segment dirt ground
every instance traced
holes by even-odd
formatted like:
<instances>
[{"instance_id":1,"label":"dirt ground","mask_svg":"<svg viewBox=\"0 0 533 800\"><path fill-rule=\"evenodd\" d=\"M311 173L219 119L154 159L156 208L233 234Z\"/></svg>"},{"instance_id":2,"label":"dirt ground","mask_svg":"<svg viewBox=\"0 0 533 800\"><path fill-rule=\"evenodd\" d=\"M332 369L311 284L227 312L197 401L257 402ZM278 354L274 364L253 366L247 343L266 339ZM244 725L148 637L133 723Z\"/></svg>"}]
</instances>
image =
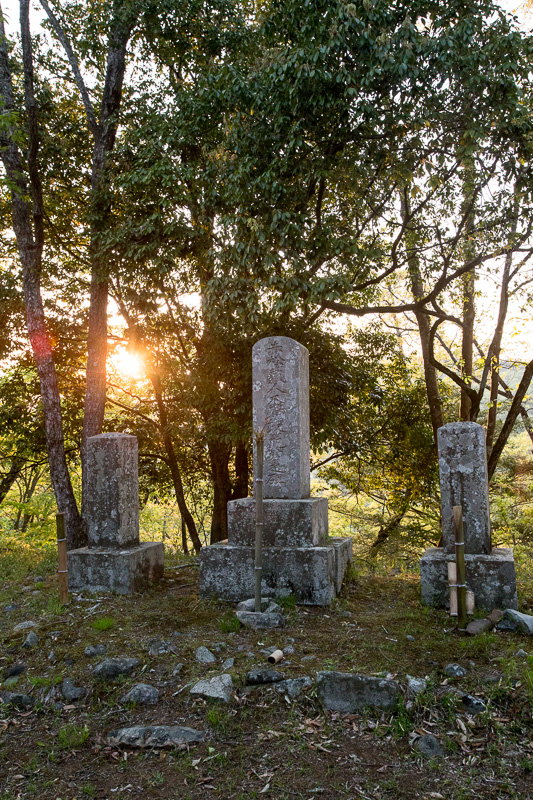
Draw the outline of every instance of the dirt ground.
<instances>
[{"instance_id":1,"label":"dirt ground","mask_svg":"<svg viewBox=\"0 0 533 800\"><path fill-rule=\"evenodd\" d=\"M533 654L532 640L513 633L488 632L473 638L459 637L446 613L421 607L416 576L352 577L333 606L326 608L286 607L287 628L260 633L236 627L232 606L198 600L196 564L168 571L163 581L141 596L76 596L64 610L57 603L57 586L53 574L36 584L32 576L3 588L2 597L10 596L16 608L1 611L0 678L16 663L26 663L26 670L0 687L31 695L36 705L24 711L0 703L0 800L16 800L38 797L42 800L172 798L196 800L273 797L277 800L412 798L533 798ZM406 676L427 677L427 690L413 699L406 694L394 714L374 712L345 715L323 711L312 687L293 700L268 686L246 687L245 676L250 667L267 666L265 648L289 644L295 649L278 667L288 679L327 670L389 675L406 687ZM185 725L205 732L205 742L178 749L155 751L122 750L108 746L105 736L110 729L143 724ZM196 680L221 673L223 661L233 656L233 698L228 705L191 698L189 689ZM140 664L131 676L97 683L91 671L102 657L86 658L84 648L92 644L105 644L108 656L138 657ZM156 706L125 705L119 700L128 688L141 681L157 687L161 696ZM418 754L413 743L420 734L434 734L445 753L429 759ZM59 689L65 676L88 688L86 698L66 704ZM39 643L31 650L21 648L28 631L13 632L15 624L29 620L38 621ZM453 687L483 699L488 709L474 717L467 713ZM197 663L194 652L201 644L214 651L217 661L212 666ZM448 679L443 670L450 661L466 667L464 678ZM147 644L155 638L169 642L169 651L150 657Z\"/></svg>"}]
</instances>

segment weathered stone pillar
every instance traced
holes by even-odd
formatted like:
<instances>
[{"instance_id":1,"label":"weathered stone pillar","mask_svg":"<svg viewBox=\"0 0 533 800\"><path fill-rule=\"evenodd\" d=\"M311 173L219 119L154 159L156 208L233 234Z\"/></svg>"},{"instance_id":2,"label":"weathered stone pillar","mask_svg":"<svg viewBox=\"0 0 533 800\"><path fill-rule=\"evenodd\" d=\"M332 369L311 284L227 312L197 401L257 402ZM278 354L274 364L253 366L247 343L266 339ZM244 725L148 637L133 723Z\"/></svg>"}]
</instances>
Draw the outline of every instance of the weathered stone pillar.
<instances>
[{"instance_id":1,"label":"weathered stone pillar","mask_svg":"<svg viewBox=\"0 0 533 800\"><path fill-rule=\"evenodd\" d=\"M160 579L163 574L164 548L161 542L139 542L138 446L136 436L119 433L108 433L87 438L87 500L88 546L67 553L69 585L72 591L115 591L121 595L144 589L150 582Z\"/></svg>"}]
</instances>

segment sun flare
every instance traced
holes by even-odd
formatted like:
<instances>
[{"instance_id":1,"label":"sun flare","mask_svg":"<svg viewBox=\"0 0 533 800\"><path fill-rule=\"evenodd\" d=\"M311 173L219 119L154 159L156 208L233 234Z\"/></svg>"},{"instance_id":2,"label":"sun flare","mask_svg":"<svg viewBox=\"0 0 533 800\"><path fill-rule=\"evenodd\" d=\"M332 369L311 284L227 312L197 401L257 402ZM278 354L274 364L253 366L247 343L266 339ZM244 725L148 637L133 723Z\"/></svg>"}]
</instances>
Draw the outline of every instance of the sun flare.
<instances>
[{"instance_id":1,"label":"sun flare","mask_svg":"<svg viewBox=\"0 0 533 800\"><path fill-rule=\"evenodd\" d=\"M110 359L113 370L123 378L134 380L142 378L145 372L145 367L144 362L141 356L125 348L121 348L114 352Z\"/></svg>"}]
</instances>

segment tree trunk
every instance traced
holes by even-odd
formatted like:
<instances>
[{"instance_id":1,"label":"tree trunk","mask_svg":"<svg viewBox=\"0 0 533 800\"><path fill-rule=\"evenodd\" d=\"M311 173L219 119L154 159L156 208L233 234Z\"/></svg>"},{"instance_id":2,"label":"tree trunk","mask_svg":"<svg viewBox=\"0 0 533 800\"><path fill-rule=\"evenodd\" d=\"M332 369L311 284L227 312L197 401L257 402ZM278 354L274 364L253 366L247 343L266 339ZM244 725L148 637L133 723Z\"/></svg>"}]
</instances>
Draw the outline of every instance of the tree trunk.
<instances>
[{"instance_id":1,"label":"tree trunk","mask_svg":"<svg viewBox=\"0 0 533 800\"><path fill-rule=\"evenodd\" d=\"M37 111L33 90L33 68L29 27L29 0L21 0L21 27L25 81L25 96L28 115L28 152L27 157L30 186L27 185L19 149L13 140L14 129L6 126L0 136L1 156L11 188L11 196L13 227L23 272L23 288L28 334L38 373L44 416L48 457L52 482L58 507L65 515L67 546L71 550L84 542L80 518L74 495L66 461L60 399L52 348L47 329L40 287L43 244L43 219L42 196L37 163L38 143ZM14 112L13 86L9 64L3 17L0 21L0 92L2 96L5 115ZM29 206L28 195L32 197L32 210Z\"/></svg>"},{"instance_id":2,"label":"tree trunk","mask_svg":"<svg viewBox=\"0 0 533 800\"><path fill-rule=\"evenodd\" d=\"M7 473L3 475L0 481L0 505L3 502L11 488L18 478L24 466L24 462L13 457L11 461L11 465Z\"/></svg>"},{"instance_id":3,"label":"tree trunk","mask_svg":"<svg viewBox=\"0 0 533 800\"><path fill-rule=\"evenodd\" d=\"M461 351L462 357L462 362L461 377L470 387L473 367L474 330L475 314L475 270L471 270L463 276L463 318L462 347ZM471 416L471 399L465 391L461 389L459 414L460 420L469 421Z\"/></svg>"},{"instance_id":4,"label":"tree trunk","mask_svg":"<svg viewBox=\"0 0 533 800\"><path fill-rule=\"evenodd\" d=\"M504 423L501 431L492 449L491 454L488 460L488 478L491 479L493 475L502 452L517 419L521 411L522 403L527 392L533 376L533 360L526 365L523 375Z\"/></svg>"},{"instance_id":5,"label":"tree trunk","mask_svg":"<svg viewBox=\"0 0 533 800\"><path fill-rule=\"evenodd\" d=\"M186 525L182 516L181 518L181 531L182 547L184 554L188 554L187 531Z\"/></svg>"},{"instance_id":6,"label":"tree trunk","mask_svg":"<svg viewBox=\"0 0 533 800\"><path fill-rule=\"evenodd\" d=\"M227 538L227 503L232 497L232 487L229 472L229 460L231 453L231 448L219 441L215 441L208 444L213 486L213 507L211 527L210 543L214 544Z\"/></svg>"}]
</instances>

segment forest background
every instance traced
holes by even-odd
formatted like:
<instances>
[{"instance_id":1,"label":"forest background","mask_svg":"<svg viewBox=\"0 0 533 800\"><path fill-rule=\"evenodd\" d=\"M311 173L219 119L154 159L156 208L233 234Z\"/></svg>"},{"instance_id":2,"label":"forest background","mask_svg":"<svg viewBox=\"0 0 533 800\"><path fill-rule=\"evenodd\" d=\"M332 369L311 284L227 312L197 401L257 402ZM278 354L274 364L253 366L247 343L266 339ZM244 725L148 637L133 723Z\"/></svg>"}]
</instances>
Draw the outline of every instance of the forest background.
<instances>
[{"instance_id":1,"label":"forest background","mask_svg":"<svg viewBox=\"0 0 533 800\"><path fill-rule=\"evenodd\" d=\"M30 13L29 0L4 8L9 24L0 41L1 248L0 271L0 544L4 552L15 544L53 552L55 510L66 512L68 547L84 544L84 451L87 437L105 431L131 432L139 438L142 535L181 553L226 538L226 501L251 494L251 347L262 336L288 334L310 350L313 491L329 495L331 532L353 535L360 564L412 569L422 548L440 539L436 430L447 421L470 420L486 425L494 543L515 545L519 566L528 567L533 541L532 428L529 389L533 370L527 329L531 311L532 91L533 40L518 20L492 2L319 2L160 1L42 2Z\"/></svg>"}]
</instances>

